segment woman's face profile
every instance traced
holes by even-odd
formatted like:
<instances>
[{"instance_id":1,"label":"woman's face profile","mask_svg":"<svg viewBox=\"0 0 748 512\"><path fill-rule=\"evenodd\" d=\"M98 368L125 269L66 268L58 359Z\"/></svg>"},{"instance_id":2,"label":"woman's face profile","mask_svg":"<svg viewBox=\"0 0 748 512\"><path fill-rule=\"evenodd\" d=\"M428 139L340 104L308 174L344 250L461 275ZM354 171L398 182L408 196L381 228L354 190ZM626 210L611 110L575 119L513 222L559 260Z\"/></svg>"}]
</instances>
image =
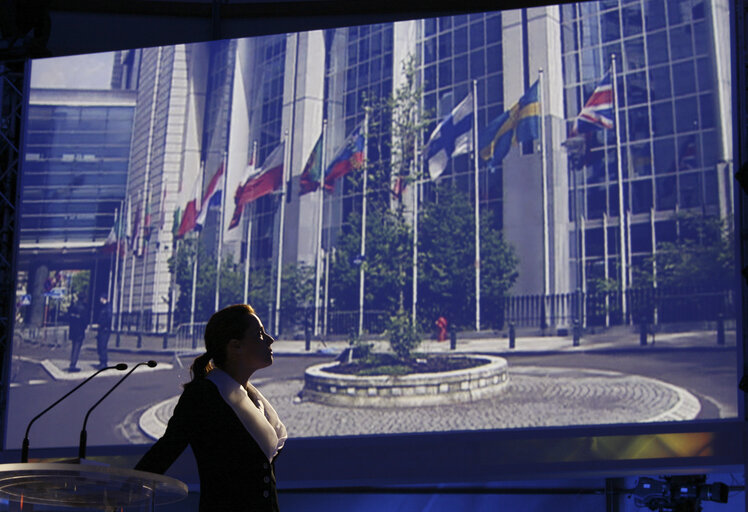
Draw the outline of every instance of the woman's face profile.
<instances>
[{"instance_id":1,"label":"woman's face profile","mask_svg":"<svg viewBox=\"0 0 748 512\"><path fill-rule=\"evenodd\" d=\"M271 346L275 340L265 332L263 324L257 315L252 314L250 325L245 331L242 338L239 341L236 352L237 362L247 369L252 371L269 366L273 363L273 353Z\"/></svg>"}]
</instances>

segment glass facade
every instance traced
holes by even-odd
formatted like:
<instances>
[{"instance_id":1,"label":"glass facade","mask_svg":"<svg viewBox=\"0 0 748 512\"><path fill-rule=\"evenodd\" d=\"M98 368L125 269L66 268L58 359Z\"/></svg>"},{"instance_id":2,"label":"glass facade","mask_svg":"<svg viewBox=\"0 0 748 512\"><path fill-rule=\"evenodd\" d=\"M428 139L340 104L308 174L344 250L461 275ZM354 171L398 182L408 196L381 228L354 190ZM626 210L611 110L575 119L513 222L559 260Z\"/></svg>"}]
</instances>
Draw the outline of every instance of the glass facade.
<instances>
[{"instance_id":1,"label":"glass facade","mask_svg":"<svg viewBox=\"0 0 748 512\"><path fill-rule=\"evenodd\" d=\"M259 135L256 165L260 165L282 140L282 118L284 83L286 76L286 55L287 35L260 37L255 42L255 59L263 73L260 80L261 94L253 106L251 116L259 121ZM251 244L252 250L252 260L268 264L273 257L273 242L276 237L274 220L277 209L278 199L272 195L259 199L254 206L253 229Z\"/></svg>"},{"instance_id":2,"label":"glass facade","mask_svg":"<svg viewBox=\"0 0 748 512\"><path fill-rule=\"evenodd\" d=\"M674 217L676 211L718 215L717 163L723 156L719 155L720 137L718 122L714 37L708 18L708 3L700 0L640 0L569 4L561 6L565 110L570 125L603 76L610 71L615 55L617 80L617 101L620 138L624 210L632 219L627 243L632 265L642 264L660 242L673 241L677 228ZM588 134L584 165L569 165L578 187L578 216L586 219L588 228L585 255L589 277L601 277L606 249L601 241L603 218L617 225L619 216L616 150L616 130L600 130ZM617 260L619 238L614 229L608 239L607 255ZM616 261L608 261L609 275L615 275Z\"/></svg>"},{"instance_id":3,"label":"glass facade","mask_svg":"<svg viewBox=\"0 0 748 512\"><path fill-rule=\"evenodd\" d=\"M125 196L134 106L84 106L31 104L29 108L26 136L26 150L21 194L20 239L22 244L59 243L61 247L67 242L88 243L95 245L103 243L114 224L115 209L119 208Z\"/></svg>"},{"instance_id":4,"label":"glass facade","mask_svg":"<svg viewBox=\"0 0 748 512\"><path fill-rule=\"evenodd\" d=\"M427 138L439 121L471 91L473 79L477 81L478 127L482 128L504 111L503 90L502 32L501 13L494 12L419 20L419 43L424 93L424 108L434 120L427 130ZM480 176L481 204L496 212L500 228L502 189L502 169L485 168L481 160ZM460 189L472 195L474 191L472 174L473 164L473 154L464 154L451 159L444 174L452 176ZM429 193L427 184L426 191L427 198Z\"/></svg>"},{"instance_id":5,"label":"glass facade","mask_svg":"<svg viewBox=\"0 0 748 512\"><path fill-rule=\"evenodd\" d=\"M345 56L328 54L327 81L331 80L335 74L343 82L344 94L342 109L338 110L343 118L344 133L339 135L331 144L337 152L337 146L364 122L366 106L374 106L368 129L367 157L372 166L389 167L391 155L391 138L389 128L391 121L388 111L376 108L381 102L386 102L393 92L394 24L377 24L329 31L328 37L342 38L344 43L339 46L333 45L332 51L340 48ZM341 189L329 198L331 211L340 211L341 215L331 216L330 222L326 222L324 240L334 240L352 211L361 212L361 183L352 183L348 180L340 180L335 189ZM367 186L371 199L378 192L388 195L389 173L371 172ZM327 97L328 103L336 100L332 97ZM380 176L380 182L376 182L376 176Z\"/></svg>"}]
</instances>

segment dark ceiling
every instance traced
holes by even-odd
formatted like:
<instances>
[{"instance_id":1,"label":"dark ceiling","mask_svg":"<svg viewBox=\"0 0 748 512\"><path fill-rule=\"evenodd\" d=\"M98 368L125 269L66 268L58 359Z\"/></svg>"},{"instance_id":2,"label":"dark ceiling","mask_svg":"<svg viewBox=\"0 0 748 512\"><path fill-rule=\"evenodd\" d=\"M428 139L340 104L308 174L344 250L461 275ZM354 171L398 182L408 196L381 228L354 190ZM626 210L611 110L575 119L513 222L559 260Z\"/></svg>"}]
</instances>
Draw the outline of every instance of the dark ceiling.
<instances>
[{"instance_id":1,"label":"dark ceiling","mask_svg":"<svg viewBox=\"0 0 748 512\"><path fill-rule=\"evenodd\" d=\"M513 8L546 4L549 0L466 0L459 2L429 2L410 0L347 1L335 0L248 1L205 0L183 1L161 0L0 0L0 60L19 58L57 56L239 37L343 26Z\"/></svg>"}]
</instances>

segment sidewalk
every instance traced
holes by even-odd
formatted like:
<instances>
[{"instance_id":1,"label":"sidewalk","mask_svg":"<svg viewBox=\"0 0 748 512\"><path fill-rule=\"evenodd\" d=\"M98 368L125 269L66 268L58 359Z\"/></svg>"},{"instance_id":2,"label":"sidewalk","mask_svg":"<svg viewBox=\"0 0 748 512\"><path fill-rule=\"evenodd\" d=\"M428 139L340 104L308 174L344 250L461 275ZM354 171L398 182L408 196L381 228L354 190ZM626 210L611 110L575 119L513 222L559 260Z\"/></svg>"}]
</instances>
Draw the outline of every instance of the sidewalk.
<instances>
[{"instance_id":1,"label":"sidewalk","mask_svg":"<svg viewBox=\"0 0 748 512\"><path fill-rule=\"evenodd\" d=\"M521 336L516 338L514 348L510 348L509 339L498 334L477 338L473 332L462 337L458 334L455 352L513 355L596 351L619 352L665 350L734 350L736 346L736 332L728 329L725 333L725 344L717 344L717 334L715 330L656 334L653 341L652 334L648 336L646 345L641 344L639 334L625 327L616 327L601 333L583 335L576 347L571 336ZM123 333L120 337L120 345L116 347L116 335L112 335L109 344L110 352L172 355L175 351L175 339L170 337L165 349L163 335L142 335L140 348L136 335ZM348 341L342 340L328 341L312 340L308 351L303 340L289 340L280 338L273 345L273 351L280 355L337 355L349 346ZM418 351L431 352L450 352L450 341L438 342L432 339L424 339ZM389 346L386 340L372 341L375 351L387 351ZM197 350L179 351L183 355L203 353L202 340L198 340Z\"/></svg>"}]
</instances>

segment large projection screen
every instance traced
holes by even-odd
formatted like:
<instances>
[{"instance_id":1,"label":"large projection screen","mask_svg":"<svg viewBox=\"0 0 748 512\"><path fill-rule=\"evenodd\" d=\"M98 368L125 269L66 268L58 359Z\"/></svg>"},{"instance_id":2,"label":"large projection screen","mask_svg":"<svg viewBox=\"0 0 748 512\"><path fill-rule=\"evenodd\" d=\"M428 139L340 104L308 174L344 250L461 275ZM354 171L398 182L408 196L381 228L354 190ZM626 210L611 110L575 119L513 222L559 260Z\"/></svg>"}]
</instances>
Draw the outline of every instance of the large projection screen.
<instances>
[{"instance_id":1,"label":"large projection screen","mask_svg":"<svg viewBox=\"0 0 748 512\"><path fill-rule=\"evenodd\" d=\"M732 54L729 2L718 0L599 1L112 52L34 61L27 109L21 192L17 298L5 447L19 449L28 421L47 405L92 374L100 363L158 361L156 369L140 368L94 411L88 425L88 445L144 445L159 438L189 373L192 357L201 354L204 324L217 308L248 301L275 337L275 363L252 378L286 424L292 438L344 437L601 426L612 429L652 423L738 421L737 373L742 355L736 345L737 276L734 253ZM106 371L33 425L31 448L75 446L86 411L121 375ZM368 354L394 353L379 377L334 373L337 359L365 368ZM71 338L84 327L79 356Z\"/></svg>"}]
</instances>

